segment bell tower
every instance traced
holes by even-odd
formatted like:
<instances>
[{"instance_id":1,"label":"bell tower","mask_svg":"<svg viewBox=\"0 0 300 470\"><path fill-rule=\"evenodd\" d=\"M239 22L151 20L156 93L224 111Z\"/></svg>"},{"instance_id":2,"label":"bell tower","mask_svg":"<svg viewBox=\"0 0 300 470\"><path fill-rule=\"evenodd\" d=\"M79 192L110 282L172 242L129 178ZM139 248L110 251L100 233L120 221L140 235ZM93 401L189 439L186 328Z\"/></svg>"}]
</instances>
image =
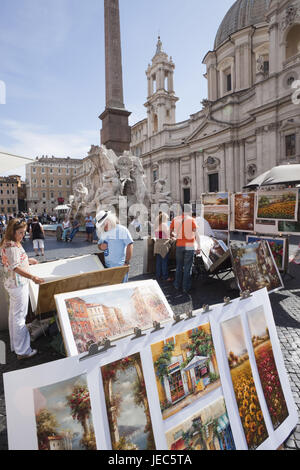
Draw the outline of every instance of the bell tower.
<instances>
[{"instance_id":1,"label":"bell tower","mask_svg":"<svg viewBox=\"0 0 300 470\"><path fill-rule=\"evenodd\" d=\"M148 66L146 73L148 84L147 102L143 105L147 108L148 130L148 135L149 137L163 130L164 124L175 124L175 119L176 103L179 99L175 96L173 78L175 66L172 60L172 57L169 58L167 54L163 52L161 39L158 36L158 41L156 47L156 52L152 60L152 64Z\"/></svg>"}]
</instances>

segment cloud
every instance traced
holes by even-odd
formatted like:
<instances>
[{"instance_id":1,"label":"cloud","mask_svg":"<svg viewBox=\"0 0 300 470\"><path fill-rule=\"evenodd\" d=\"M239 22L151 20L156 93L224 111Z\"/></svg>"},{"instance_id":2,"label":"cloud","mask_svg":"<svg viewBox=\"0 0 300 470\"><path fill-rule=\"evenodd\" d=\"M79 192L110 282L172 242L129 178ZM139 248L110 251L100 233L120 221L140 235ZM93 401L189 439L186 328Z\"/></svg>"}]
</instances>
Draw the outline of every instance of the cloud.
<instances>
[{"instance_id":1,"label":"cloud","mask_svg":"<svg viewBox=\"0 0 300 470\"><path fill-rule=\"evenodd\" d=\"M27 124L12 120L0 120L1 132L4 136L10 140L7 148L1 150L10 153L14 153L31 158L43 155L53 155L59 157L64 157L69 156L75 158L81 158L85 157L91 145L99 140L99 131L81 131L77 133L68 133L64 134L52 133L47 127L34 124Z\"/></svg>"}]
</instances>

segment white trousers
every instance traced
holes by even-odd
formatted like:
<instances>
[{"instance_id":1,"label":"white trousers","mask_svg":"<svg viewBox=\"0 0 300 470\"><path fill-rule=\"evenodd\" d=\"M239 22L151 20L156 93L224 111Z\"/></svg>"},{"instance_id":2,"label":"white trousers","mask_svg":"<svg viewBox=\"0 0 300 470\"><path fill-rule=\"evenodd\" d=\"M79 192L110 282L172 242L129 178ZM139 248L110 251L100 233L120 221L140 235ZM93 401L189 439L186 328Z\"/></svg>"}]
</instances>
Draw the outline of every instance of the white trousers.
<instances>
[{"instance_id":1,"label":"white trousers","mask_svg":"<svg viewBox=\"0 0 300 470\"><path fill-rule=\"evenodd\" d=\"M28 309L29 296L28 283L26 285L14 288L7 289L9 296L9 329L11 350L18 355L25 355L30 354L32 350L30 344L30 335L25 323Z\"/></svg>"}]
</instances>

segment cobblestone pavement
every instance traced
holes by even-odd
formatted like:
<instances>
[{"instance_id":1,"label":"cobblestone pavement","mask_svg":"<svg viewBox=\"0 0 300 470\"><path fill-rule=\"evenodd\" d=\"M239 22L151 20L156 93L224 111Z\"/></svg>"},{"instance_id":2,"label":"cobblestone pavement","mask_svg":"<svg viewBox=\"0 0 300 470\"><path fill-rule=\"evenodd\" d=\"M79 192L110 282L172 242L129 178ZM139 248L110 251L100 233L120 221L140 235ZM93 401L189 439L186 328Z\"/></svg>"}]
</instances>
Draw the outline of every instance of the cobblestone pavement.
<instances>
[{"instance_id":1,"label":"cobblestone pavement","mask_svg":"<svg viewBox=\"0 0 300 470\"><path fill-rule=\"evenodd\" d=\"M290 263L290 275L286 275L284 279L285 289L272 294L270 296L276 326L291 386L300 417L300 267ZM199 309L205 304L212 305L223 301L225 295L234 298L239 297L239 291L232 289L232 281L230 277L226 280L210 279L206 282L194 281L193 290L190 296L177 292L170 283L161 283L161 287L167 299L175 313L184 313L192 309ZM47 336L43 336L34 343L40 354L23 363L18 362L14 356L7 350L7 364L0 367L0 371L3 373L26 367L30 367L62 358L60 354L53 349ZM72 244L57 242L54 237L47 237L46 244L46 256L47 260L97 252L97 245L88 244L81 238L75 238ZM134 246L134 253L130 269L130 280L146 279L152 277L143 275L143 250L141 241L135 241ZM5 402L2 377L1 373L0 382L0 450L8 449L6 426ZM300 449L300 418L297 426L284 445L284 450L293 450ZM294 253L299 243L299 239L291 240L290 254ZM9 345L8 332L0 331L0 339ZM25 242L25 248L29 255L33 256L31 241Z\"/></svg>"}]
</instances>

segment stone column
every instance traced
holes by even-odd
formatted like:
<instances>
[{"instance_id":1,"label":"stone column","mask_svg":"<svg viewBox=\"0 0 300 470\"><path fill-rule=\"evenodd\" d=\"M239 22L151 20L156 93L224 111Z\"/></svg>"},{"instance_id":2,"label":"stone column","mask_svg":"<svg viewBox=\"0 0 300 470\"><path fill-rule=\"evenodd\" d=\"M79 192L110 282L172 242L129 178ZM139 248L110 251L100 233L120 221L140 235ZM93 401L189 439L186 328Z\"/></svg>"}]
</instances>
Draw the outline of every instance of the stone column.
<instances>
[{"instance_id":1,"label":"stone column","mask_svg":"<svg viewBox=\"0 0 300 470\"><path fill-rule=\"evenodd\" d=\"M198 195L197 194L197 183L196 179L197 179L196 159L196 152L194 152L191 156L191 190L192 188L191 195L191 200L195 202L196 204Z\"/></svg>"},{"instance_id":2,"label":"stone column","mask_svg":"<svg viewBox=\"0 0 300 470\"><path fill-rule=\"evenodd\" d=\"M239 151L240 169L240 188L238 188L238 190L243 191L243 187L245 184L246 183L245 178L245 140L242 140L239 145Z\"/></svg>"},{"instance_id":3,"label":"stone column","mask_svg":"<svg viewBox=\"0 0 300 470\"><path fill-rule=\"evenodd\" d=\"M113 149L118 155L122 154L124 150L129 150L131 138L131 129L128 124L128 119L130 112L126 111L124 106L123 91L122 66L121 49L120 24L119 5L119 0L104 0L105 30L105 66L106 88L106 106L105 111L98 117L102 120L101 141L108 149Z\"/></svg>"},{"instance_id":4,"label":"stone column","mask_svg":"<svg viewBox=\"0 0 300 470\"><path fill-rule=\"evenodd\" d=\"M226 151L225 161L226 169L226 185L225 190L232 192L234 191L234 152L233 143L231 143L227 146Z\"/></svg>"}]
</instances>

